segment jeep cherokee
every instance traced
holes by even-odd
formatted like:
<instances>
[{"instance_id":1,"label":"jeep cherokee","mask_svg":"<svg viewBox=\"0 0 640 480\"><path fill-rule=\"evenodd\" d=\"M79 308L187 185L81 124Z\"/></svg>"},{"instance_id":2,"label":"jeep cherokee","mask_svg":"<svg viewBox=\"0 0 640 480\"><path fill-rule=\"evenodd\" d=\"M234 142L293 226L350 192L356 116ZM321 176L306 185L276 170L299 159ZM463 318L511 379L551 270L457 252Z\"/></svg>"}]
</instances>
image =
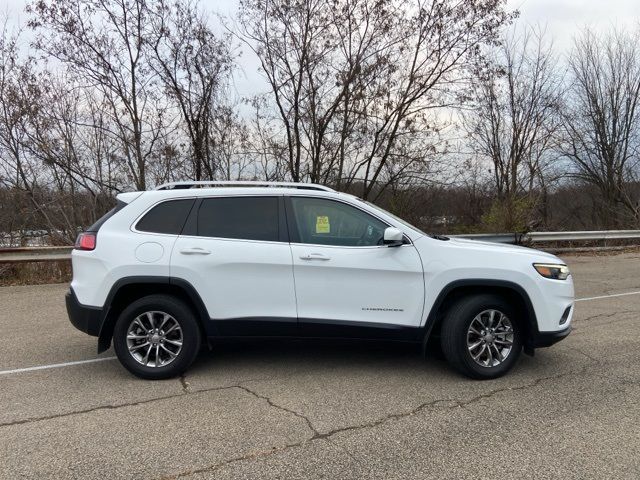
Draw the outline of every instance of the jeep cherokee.
<instances>
[{"instance_id":1,"label":"jeep cherokee","mask_svg":"<svg viewBox=\"0 0 640 480\"><path fill-rule=\"evenodd\" d=\"M389 213L354 196L314 184L242 182L174 182L151 191L119 193L117 206L79 236L72 254L73 279L65 300L69 317L75 327L98 338L98 353L113 345L122 366L141 378L158 379L179 375L191 365L206 338L264 336L366 338L439 344L447 360L457 371L476 379L495 378L507 372L516 362L522 350L532 355L535 348L551 345L569 335L574 305L573 283L567 266L554 255L527 248L429 235Z\"/></svg>"}]
</instances>

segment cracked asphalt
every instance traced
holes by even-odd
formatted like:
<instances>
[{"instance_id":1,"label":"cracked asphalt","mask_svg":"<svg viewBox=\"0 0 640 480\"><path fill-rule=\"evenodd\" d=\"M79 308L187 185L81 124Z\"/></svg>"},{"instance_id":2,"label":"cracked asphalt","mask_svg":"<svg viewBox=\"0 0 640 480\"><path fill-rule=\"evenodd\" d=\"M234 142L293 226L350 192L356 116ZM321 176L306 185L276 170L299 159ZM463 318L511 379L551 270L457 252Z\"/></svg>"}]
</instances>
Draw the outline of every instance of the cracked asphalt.
<instances>
[{"instance_id":1,"label":"cracked asphalt","mask_svg":"<svg viewBox=\"0 0 640 480\"><path fill-rule=\"evenodd\" d=\"M400 479L451 478L640 478L640 295L629 295L578 302L573 333L564 341L548 349L539 349L533 358L524 355L510 375L494 381L476 382L457 375L438 356L421 357L420 348L403 344L278 341L223 344L201 355L188 373L179 379L152 382L135 379L114 360L0 375L0 478L199 478L233 479L254 478ZM67 320L63 300L67 285L0 288L0 371L96 358L96 340L75 330ZM565 257L572 269L578 299L640 290L640 253L618 255ZM111 350L100 357L113 357Z\"/></svg>"}]
</instances>

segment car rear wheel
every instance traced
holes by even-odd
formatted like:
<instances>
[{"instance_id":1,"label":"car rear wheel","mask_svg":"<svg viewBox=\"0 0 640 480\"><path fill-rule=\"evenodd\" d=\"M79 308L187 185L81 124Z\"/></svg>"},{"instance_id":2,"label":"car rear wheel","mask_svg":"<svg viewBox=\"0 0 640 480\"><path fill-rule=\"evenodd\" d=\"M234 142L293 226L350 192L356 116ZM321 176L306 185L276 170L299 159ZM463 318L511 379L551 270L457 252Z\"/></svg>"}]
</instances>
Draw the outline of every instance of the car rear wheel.
<instances>
[{"instance_id":1,"label":"car rear wheel","mask_svg":"<svg viewBox=\"0 0 640 480\"><path fill-rule=\"evenodd\" d=\"M199 350L201 340L199 326L190 308L176 297L161 295L151 295L135 301L121 313L115 325L113 338L114 346L118 358L124 367L138 377L148 379L162 379L174 377L184 372L194 360Z\"/></svg>"},{"instance_id":2,"label":"car rear wheel","mask_svg":"<svg viewBox=\"0 0 640 480\"><path fill-rule=\"evenodd\" d=\"M491 379L504 375L514 366L522 350L523 336L520 320L512 306L503 298L497 295L476 295L462 298L449 309L444 318L441 331L441 345L445 357L454 368L466 376L477 379Z\"/></svg>"}]
</instances>

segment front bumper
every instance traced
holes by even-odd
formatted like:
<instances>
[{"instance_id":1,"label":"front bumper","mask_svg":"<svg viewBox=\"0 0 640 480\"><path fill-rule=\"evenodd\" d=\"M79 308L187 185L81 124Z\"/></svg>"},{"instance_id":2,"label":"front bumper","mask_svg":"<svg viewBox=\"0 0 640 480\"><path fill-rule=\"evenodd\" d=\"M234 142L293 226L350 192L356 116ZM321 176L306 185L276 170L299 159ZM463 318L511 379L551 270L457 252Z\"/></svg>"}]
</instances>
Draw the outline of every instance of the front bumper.
<instances>
[{"instance_id":1,"label":"front bumper","mask_svg":"<svg viewBox=\"0 0 640 480\"><path fill-rule=\"evenodd\" d=\"M535 348L539 348L548 347L562 340L567 337L570 333L572 329L570 324L569 327L565 329L560 331L548 332L536 332L531 340L531 347Z\"/></svg>"},{"instance_id":2,"label":"front bumper","mask_svg":"<svg viewBox=\"0 0 640 480\"><path fill-rule=\"evenodd\" d=\"M78 300L72 288L70 288L65 297L66 308L70 322L79 330L93 336L99 336L103 320L103 309L98 307L94 307L82 305Z\"/></svg>"}]
</instances>

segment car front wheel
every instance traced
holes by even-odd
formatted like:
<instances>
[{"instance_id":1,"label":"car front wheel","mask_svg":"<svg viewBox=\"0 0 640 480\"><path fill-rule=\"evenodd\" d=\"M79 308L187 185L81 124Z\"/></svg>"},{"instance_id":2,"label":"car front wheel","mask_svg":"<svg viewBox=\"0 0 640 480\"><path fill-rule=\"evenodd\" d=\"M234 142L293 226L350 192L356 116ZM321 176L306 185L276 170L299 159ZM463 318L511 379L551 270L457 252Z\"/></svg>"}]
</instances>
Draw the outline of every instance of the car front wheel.
<instances>
[{"instance_id":1,"label":"car front wheel","mask_svg":"<svg viewBox=\"0 0 640 480\"><path fill-rule=\"evenodd\" d=\"M504 375L514 366L521 352L523 341L521 322L512 306L502 297L495 295L475 295L460 299L449 310L445 316L441 331L441 344L444 355L454 368L465 375L477 379L491 379Z\"/></svg>"},{"instance_id":2,"label":"car front wheel","mask_svg":"<svg viewBox=\"0 0 640 480\"><path fill-rule=\"evenodd\" d=\"M190 308L177 298L163 295L151 295L135 301L120 314L114 329L113 343L117 357L125 368L138 377L148 379L162 379L174 377L184 372L191 364L199 351L200 341L200 331L196 320Z\"/></svg>"}]
</instances>

